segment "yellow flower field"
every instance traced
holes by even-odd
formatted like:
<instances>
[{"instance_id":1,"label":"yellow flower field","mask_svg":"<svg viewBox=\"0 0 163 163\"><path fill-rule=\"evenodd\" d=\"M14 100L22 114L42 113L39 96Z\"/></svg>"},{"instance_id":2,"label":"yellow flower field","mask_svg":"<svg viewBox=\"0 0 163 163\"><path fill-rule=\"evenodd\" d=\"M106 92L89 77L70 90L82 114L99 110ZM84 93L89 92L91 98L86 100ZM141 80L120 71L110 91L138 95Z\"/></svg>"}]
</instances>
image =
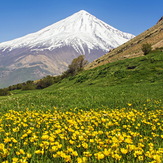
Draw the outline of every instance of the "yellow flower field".
<instances>
[{"instance_id":1,"label":"yellow flower field","mask_svg":"<svg viewBox=\"0 0 163 163\"><path fill-rule=\"evenodd\" d=\"M110 110L112 109L104 110L92 110L86 111L74 109L70 111L62 111L56 108L52 111L30 111L26 108L26 112L22 111L17 111L11 110L6 113L0 113L0 162L5 163L48 163L53 162L58 163L62 162L83 163L94 163L98 162L111 163L122 162L126 163L132 162L139 163L144 162L159 163L163 162L163 110L138 110L130 108L124 109L126 108Z\"/></svg>"}]
</instances>

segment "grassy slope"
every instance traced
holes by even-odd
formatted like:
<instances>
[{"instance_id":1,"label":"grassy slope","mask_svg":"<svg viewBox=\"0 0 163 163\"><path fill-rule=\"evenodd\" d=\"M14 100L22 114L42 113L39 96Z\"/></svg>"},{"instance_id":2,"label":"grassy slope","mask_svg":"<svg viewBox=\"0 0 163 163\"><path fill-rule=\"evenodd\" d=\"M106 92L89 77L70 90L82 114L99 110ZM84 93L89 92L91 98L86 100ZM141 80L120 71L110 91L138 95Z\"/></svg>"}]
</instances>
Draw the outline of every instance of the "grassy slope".
<instances>
[{"instance_id":1,"label":"grassy slope","mask_svg":"<svg viewBox=\"0 0 163 163\"><path fill-rule=\"evenodd\" d=\"M26 108L35 109L49 109L53 107L58 107L63 109L78 108L86 109L107 107L112 108L119 108L126 107L128 103L132 103L133 107L136 108L145 107L146 104L150 108L151 103L159 103L158 107L160 105L163 103L159 100L163 99L163 93L162 95L163 85L163 52L154 52L146 56L130 59L119 61L101 66L91 70L85 71L74 77L71 77L51 86L46 89L42 90L26 91L13 91L13 96L4 97L0 97L0 107L2 111L12 109L21 110Z\"/></svg>"},{"instance_id":2,"label":"grassy slope","mask_svg":"<svg viewBox=\"0 0 163 163\"><path fill-rule=\"evenodd\" d=\"M163 20L161 21L149 29L145 31L139 35L135 37L127 42L116 48L110 52L104 55L87 65L86 69L88 69L100 66L101 65L103 65L107 63L114 62L118 60L123 60L127 58L133 58L141 56L143 56L143 53L141 49L143 44L148 43L150 43L151 44L153 49L163 47L163 32L162 28L163 24Z\"/></svg>"}]
</instances>

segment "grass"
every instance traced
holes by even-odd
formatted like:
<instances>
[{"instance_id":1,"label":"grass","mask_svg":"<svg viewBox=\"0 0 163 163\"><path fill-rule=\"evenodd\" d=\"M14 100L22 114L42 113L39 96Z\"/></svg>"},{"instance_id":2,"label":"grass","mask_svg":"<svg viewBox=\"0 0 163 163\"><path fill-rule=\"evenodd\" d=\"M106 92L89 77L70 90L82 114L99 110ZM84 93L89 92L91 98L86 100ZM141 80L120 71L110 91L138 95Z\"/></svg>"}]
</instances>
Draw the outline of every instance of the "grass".
<instances>
[{"instance_id":1,"label":"grass","mask_svg":"<svg viewBox=\"0 0 163 163\"><path fill-rule=\"evenodd\" d=\"M69 109L77 107L77 108L82 109L93 109L102 107L117 108L121 108L127 106L128 103L132 103L134 107L138 108L145 104L147 100L151 99L153 100L157 100L162 99L162 95L161 91L162 89L162 85L160 84L152 84L154 85L148 84L135 85L134 84L131 88L131 85L116 86L108 87L99 87L97 88L93 86L86 89L85 87L83 88L78 87L74 89L70 88L64 89L60 89L51 91L47 90L43 91L36 91L25 93L15 95L4 98L0 101L0 105L3 110L15 109L15 110L19 109L21 110L26 108L35 109L49 109L55 107L61 108L64 109ZM154 94L153 93L154 91L158 91Z\"/></svg>"},{"instance_id":2,"label":"grass","mask_svg":"<svg viewBox=\"0 0 163 163\"><path fill-rule=\"evenodd\" d=\"M161 163L163 160L163 124L161 118L163 114L162 110L163 90L163 52L153 52L147 56L115 62L90 70L82 72L76 76L67 78L43 90L34 90L28 91L14 90L10 96L1 96L0 99L0 162L5 163L32 163L71 162L84 163L89 162L102 163L106 162L111 163L115 162L119 163L124 162L141 163L154 162Z\"/></svg>"},{"instance_id":3,"label":"grass","mask_svg":"<svg viewBox=\"0 0 163 163\"><path fill-rule=\"evenodd\" d=\"M49 109L53 107L56 107L64 109L70 109L76 107L80 109L88 109L105 107L114 108L121 108L127 106L128 103L132 103L135 108L143 107L141 106L146 103L146 101L150 99L155 100L162 100L163 98L162 89L163 91L163 52L154 52L146 56L132 59L128 59L105 65L99 67L94 69L82 72L76 76L67 78L63 80L59 83L53 85L43 90L22 91L20 90L12 91L13 95L4 97L0 97L0 105L1 111L12 109L23 109L27 108L34 109Z\"/></svg>"}]
</instances>

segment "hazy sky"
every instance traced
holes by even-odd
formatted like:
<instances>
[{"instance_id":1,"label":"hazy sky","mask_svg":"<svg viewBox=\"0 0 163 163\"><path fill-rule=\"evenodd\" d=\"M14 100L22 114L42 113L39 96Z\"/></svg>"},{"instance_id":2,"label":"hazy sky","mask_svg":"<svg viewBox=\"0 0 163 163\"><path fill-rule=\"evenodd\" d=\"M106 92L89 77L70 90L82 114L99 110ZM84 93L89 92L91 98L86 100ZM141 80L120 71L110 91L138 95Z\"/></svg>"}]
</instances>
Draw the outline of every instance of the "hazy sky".
<instances>
[{"instance_id":1,"label":"hazy sky","mask_svg":"<svg viewBox=\"0 0 163 163\"><path fill-rule=\"evenodd\" d=\"M133 33L131 34L137 35L141 33L149 28L155 24L163 15L163 0L0 0L0 42L11 40L39 30L60 20L65 18L81 10L85 10L103 21L116 28L124 32Z\"/></svg>"}]
</instances>

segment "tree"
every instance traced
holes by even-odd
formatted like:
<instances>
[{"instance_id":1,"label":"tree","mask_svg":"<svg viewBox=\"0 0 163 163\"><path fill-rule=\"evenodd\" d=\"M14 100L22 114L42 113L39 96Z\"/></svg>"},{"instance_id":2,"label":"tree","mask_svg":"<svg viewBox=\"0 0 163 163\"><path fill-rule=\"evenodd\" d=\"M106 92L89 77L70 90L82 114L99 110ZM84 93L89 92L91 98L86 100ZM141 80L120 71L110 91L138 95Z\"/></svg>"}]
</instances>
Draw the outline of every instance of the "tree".
<instances>
[{"instance_id":1,"label":"tree","mask_svg":"<svg viewBox=\"0 0 163 163\"><path fill-rule=\"evenodd\" d=\"M8 89L6 88L2 89L0 89L0 96L3 96L10 95L10 93Z\"/></svg>"},{"instance_id":2,"label":"tree","mask_svg":"<svg viewBox=\"0 0 163 163\"><path fill-rule=\"evenodd\" d=\"M84 55L81 55L77 57L78 58L73 59L71 63L68 67L67 72L66 70L63 74L63 76L67 77L68 76L72 76L76 75L79 71L82 71L84 67L88 62L87 59L86 61Z\"/></svg>"},{"instance_id":3,"label":"tree","mask_svg":"<svg viewBox=\"0 0 163 163\"><path fill-rule=\"evenodd\" d=\"M22 88L20 89L25 90L32 90L36 89L36 85L33 83L35 82L30 80L24 83L22 83Z\"/></svg>"},{"instance_id":4,"label":"tree","mask_svg":"<svg viewBox=\"0 0 163 163\"><path fill-rule=\"evenodd\" d=\"M36 88L39 89L43 89L52 85L53 83L54 85L54 77L53 77L49 75L45 77L44 78L39 80L36 84Z\"/></svg>"},{"instance_id":5,"label":"tree","mask_svg":"<svg viewBox=\"0 0 163 163\"><path fill-rule=\"evenodd\" d=\"M145 55L146 55L151 52L152 48L151 44L147 43L142 45L142 50L144 54Z\"/></svg>"}]
</instances>

